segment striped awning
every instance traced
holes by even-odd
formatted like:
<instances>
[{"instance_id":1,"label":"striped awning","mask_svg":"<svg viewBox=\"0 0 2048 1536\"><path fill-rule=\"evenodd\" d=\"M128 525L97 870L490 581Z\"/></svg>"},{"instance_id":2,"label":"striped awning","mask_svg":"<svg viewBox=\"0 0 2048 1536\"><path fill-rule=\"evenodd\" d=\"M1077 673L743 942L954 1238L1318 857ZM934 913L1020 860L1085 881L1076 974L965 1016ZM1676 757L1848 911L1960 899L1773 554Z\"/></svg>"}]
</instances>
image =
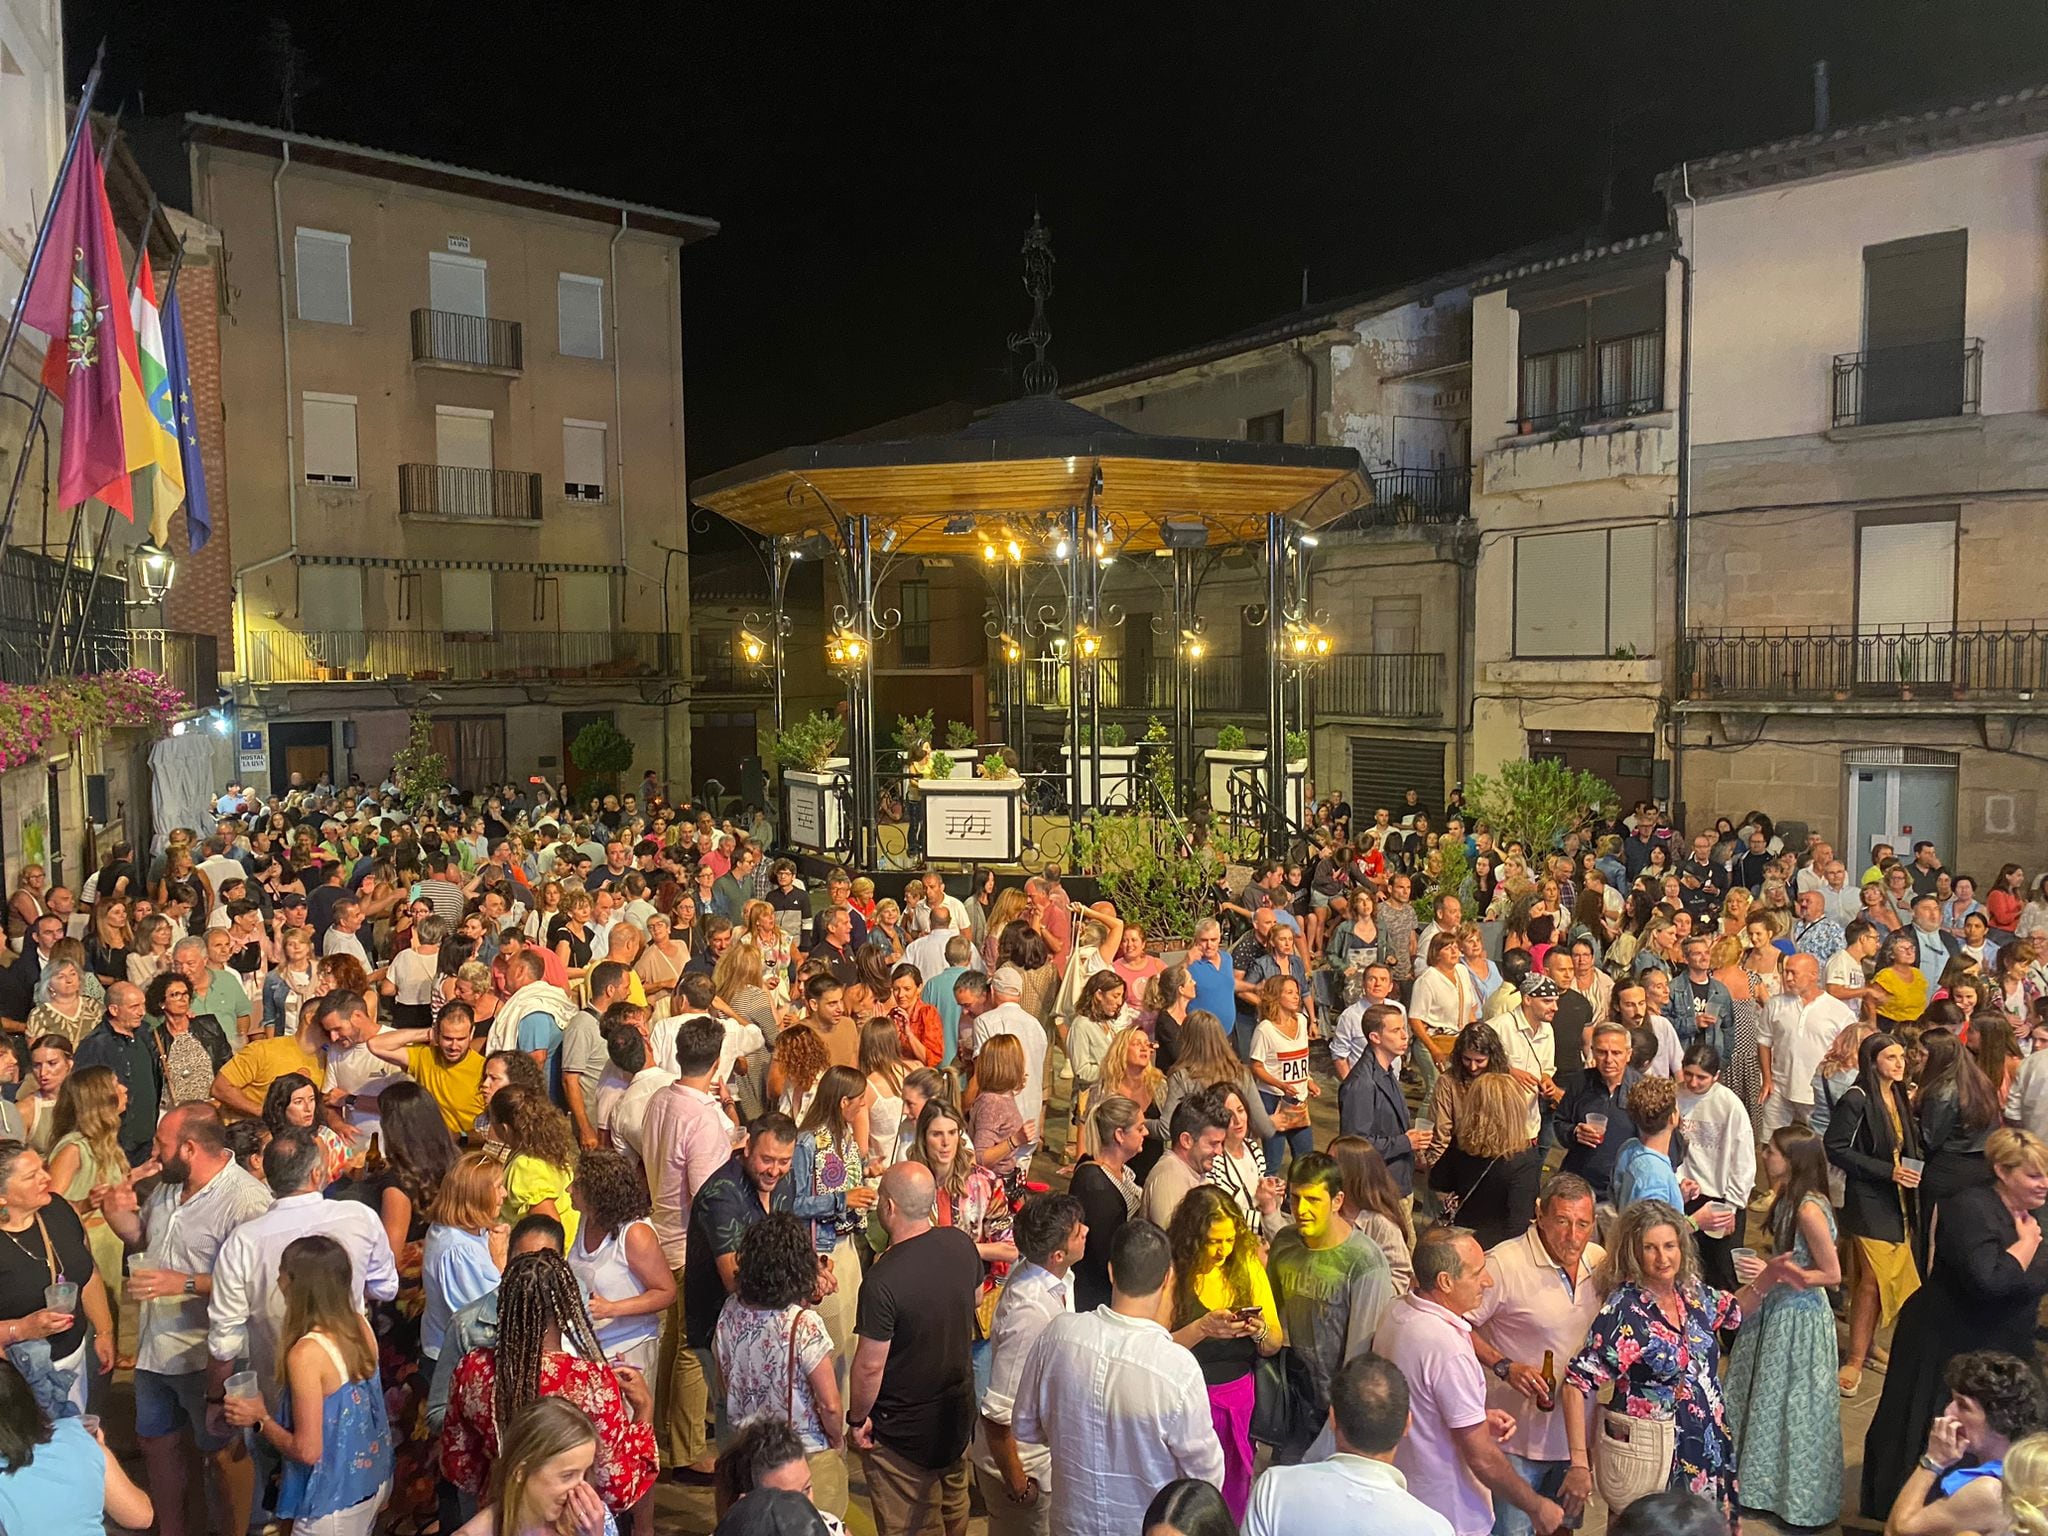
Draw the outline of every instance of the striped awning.
<instances>
[{"instance_id":1,"label":"striped awning","mask_svg":"<svg viewBox=\"0 0 2048 1536\"><path fill-rule=\"evenodd\" d=\"M489 560L310 554L301 553L297 558L300 564L387 568L407 570L446 569L505 571L547 575L569 573L624 574L626 567L618 565Z\"/></svg>"}]
</instances>

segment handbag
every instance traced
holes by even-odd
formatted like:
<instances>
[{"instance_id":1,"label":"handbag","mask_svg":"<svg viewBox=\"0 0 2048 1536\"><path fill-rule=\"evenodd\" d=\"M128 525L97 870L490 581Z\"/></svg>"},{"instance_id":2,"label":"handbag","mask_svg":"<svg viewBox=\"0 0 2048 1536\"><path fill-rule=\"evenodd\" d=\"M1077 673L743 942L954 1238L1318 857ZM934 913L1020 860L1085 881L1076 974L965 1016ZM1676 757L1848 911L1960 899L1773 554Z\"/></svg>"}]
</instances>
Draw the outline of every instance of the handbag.
<instances>
[{"instance_id":1,"label":"handbag","mask_svg":"<svg viewBox=\"0 0 2048 1536\"><path fill-rule=\"evenodd\" d=\"M1318 1405L1312 1381L1292 1346L1284 1346L1273 1354L1259 1356L1254 1363L1255 1404L1250 1429L1250 1438L1284 1453L1298 1454L1312 1443L1321 1428L1325 1410Z\"/></svg>"},{"instance_id":2,"label":"handbag","mask_svg":"<svg viewBox=\"0 0 2048 1536\"><path fill-rule=\"evenodd\" d=\"M1607 1408L1600 1413L1597 1442L1592 1456L1594 1485L1611 1514L1618 1513L1640 1498L1665 1490L1669 1484L1675 1451L1675 1420L1657 1418L1639 1418Z\"/></svg>"}]
</instances>

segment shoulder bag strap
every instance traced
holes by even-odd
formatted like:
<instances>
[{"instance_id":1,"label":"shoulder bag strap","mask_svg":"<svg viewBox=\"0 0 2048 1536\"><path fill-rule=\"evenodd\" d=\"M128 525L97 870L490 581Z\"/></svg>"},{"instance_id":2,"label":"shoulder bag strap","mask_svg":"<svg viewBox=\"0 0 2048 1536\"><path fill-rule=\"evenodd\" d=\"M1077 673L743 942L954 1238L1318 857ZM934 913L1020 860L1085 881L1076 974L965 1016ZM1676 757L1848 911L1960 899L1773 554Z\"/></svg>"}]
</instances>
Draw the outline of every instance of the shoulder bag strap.
<instances>
[{"instance_id":1,"label":"shoulder bag strap","mask_svg":"<svg viewBox=\"0 0 2048 1536\"><path fill-rule=\"evenodd\" d=\"M792 1310L789 1327L787 1362L788 1385L787 1390L787 1417L792 1424L797 1423L795 1413L798 1363L797 1358L797 1330L802 1313L801 1305Z\"/></svg>"}]
</instances>

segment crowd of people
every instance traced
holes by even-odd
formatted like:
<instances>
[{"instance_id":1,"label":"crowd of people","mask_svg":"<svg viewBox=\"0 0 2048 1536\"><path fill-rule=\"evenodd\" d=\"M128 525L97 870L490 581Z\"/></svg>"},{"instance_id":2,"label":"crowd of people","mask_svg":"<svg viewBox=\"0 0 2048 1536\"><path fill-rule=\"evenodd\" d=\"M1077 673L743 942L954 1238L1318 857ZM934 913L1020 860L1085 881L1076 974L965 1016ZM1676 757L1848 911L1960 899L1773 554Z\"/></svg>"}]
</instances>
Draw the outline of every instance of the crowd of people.
<instances>
[{"instance_id":1,"label":"crowd of people","mask_svg":"<svg viewBox=\"0 0 2048 1536\"><path fill-rule=\"evenodd\" d=\"M1296 862L1257 864L1182 936L1149 934L1111 902L1074 899L1058 874L865 877L773 856L773 828L669 802L649 775L638 792L575 803L548 786L460 796L408 813L391 786L223 792L211 827L175 831L153 859L117 844L75 893L27 865L5 908L14 953L0 980L0 1529L227 1531L649 1532L661 1478L707 1487L722 1531L836 1531L851 1511L880 1533L963 1532L978 1505L993 1536L1278 1536L1330 1520L1396 1532L1550 1536L1603 1505L1615 1531L1735 1531L1745 1510L1818 1527L1844 1514L1842 1400L1875 1392L1859 1508L1901 1536L2048 1529L2048 1404L2035 1366L2037 1310L2048 1285L2048 883L1950 873L1927 842L1852 873L1819 833L1786 839L1760 811L1684 836L1653 805L1597 810L1545 849L1500 842L1461 808L1317 806ZM130 1378L139 1483L110 1451L98 1415Z\"/></svg>"}]
</instances>

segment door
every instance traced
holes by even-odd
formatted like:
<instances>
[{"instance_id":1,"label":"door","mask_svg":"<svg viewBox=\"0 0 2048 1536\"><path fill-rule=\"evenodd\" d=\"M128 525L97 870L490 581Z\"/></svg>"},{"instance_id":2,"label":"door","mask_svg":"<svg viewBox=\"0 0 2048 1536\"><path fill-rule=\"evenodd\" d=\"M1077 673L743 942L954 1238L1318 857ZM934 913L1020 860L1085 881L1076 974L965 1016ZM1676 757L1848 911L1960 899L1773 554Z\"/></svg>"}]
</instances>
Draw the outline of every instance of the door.
<instances>
[{"instance_id":1,"label":"door","mask_svg":"<svg viewBox=\"0 0 2048 1536\"><path fill-rule=\"evenodd\" d=\"M493 418L492 412L444 406L436 409L436 509L441 515L489 518L497 514L494 495Z\"/></svg>"},{"instance_id":2,"label":"door","mask_svg":"<svg viewBox=\"0 0 2048 1536\"><path fill-rule=\"evenodd\" d=\"M459 790L504 783L507 776L505 738L505 720L503 716L437 717L433 722L434 748L448 760L451 781Z\"/></svg>"},{"instance_id":3,"label":"door","mask_svg":"<svg viewBox=\"0 0 2048 1536\"><path fill-rule=\"evenodd\" d=\"M1859 524L1856 601L1858 683L1906 687L1946 679L1952 675L1958 521L1954 513L1939 515L1869 515Z\"/></svg>"},{"instance_id":4,"label":"door","mask_svg":"<svg viewBox=\"0 0 2048 1536\"><path fill-rule=\"evenodd\" d=\"M1607 784L1626 811L1644 800L1657 798L1658 789L1652 737L1646 734L1624 733L1530 731L1527 756L1534 761L1553 760L1592 774Z\"/></svg>"},{"instance_id":5,"label":"door","mask_svg":"<svg viewBox=\"0 0 2048 1536\"><path fill-rule=\"evenodd\" d=\"M1930 840L1947 858L1955 858L1957 776L1953 767L1852 762L1848 764L1849 847L1856 859L1866 863L1875 844L1888 843L1903 856L1915 841Z\"/></svg>"},{"instance_id":6,"label":"door","mask_svg":"<svg viewBox=\"0 0 2048 1536\"><path fill-rule=\"evenodd\" d=\"M1371 825L1375 809L1387 808L1398 823L1407 790L1417 789L1422 807L1433 816L1444 801L1444 747L1442 743L1396 738L1352 737L1350 798L1354 827L1361 828Z\"/></svg>"},{"instance_id":7,"label":"door","mask_svg":"<svg viewBox=\"0 0 2048 1536\"><path fill-rule=\"evenodd\" d=\"M1415 595L1377 597L1372 600L1371 619L1373 653L1381 656L1412 654L1420 651L1420 597Z\"/></svg>"},{"instance_id":8,"label":"door","mask_svg":"<svg viewBox=\"0 0 2048 1536\"><path fill-rule=\"evenodd\" d=\"M438 312L482 319L487 314L486 263L477 259L433 252L430 256L430 307Z\"/></svg>"},{"instance_id":9,"label":"door","mask_svg":"<svg viewBox=\"0 0 2048 1536\"><path fill-rule=\"evenodd\" d=\"M1862 424L1936 419L1960 414L1964 406L1967 232L1958 230L1866 247L1865 349Z\"/></svg>"},{"instance_id":10,"label":"door","mask_svg":"<svg viewBox=\"0 0 2048 1536\"><path fill-rule=\"evenodd\" d=\"M334 771L332 723L328 721L285 721L270 724L271 791L280 794L288 790L295 772L301 784L309 787Z\"/></svg>"}]
</instances>

